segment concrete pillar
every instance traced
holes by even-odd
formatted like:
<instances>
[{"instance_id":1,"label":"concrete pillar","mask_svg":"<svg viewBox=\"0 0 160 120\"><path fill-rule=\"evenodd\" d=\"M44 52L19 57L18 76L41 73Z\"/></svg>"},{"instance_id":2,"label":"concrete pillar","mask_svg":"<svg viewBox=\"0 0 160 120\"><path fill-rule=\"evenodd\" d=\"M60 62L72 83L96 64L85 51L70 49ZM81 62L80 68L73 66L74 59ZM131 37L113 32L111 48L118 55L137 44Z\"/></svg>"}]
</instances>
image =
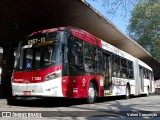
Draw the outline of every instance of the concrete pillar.
<instances>
[{"instance_id":1,"label":"concrete pillar","mask_svg":"<svg viewBox=\"0 0 160 120\"><path fill-rule=\"evenodd\" d=\"M6 98L9 97L11 97L12 93L11 86L11 78L13 69L14 61L14 47L8 46L10 47L4 47L3 49L3 53L2 68L2 75L1 84L2 96Z\"/></svg>"}]
</instances>

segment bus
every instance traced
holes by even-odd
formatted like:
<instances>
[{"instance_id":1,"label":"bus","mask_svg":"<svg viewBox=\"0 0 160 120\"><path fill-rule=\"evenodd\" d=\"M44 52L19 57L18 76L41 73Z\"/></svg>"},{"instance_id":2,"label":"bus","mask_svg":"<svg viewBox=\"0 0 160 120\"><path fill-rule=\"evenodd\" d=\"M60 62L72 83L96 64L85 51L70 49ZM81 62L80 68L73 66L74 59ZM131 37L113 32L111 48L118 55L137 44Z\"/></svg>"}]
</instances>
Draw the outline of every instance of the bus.
<instances>
[{"instance_id":1,"label":"bus","mask_svg":"<svg viewBox=\"0 0 160 120\"><path fill-rule=\"evenodd\" d=\"M12 92L13 96L24 97L22 96L29 97L33 96L36 97L54 97L77 98L85 98L87 103L94 103L97 97L114 96L119 96L123 95L128 99L132 95L139 95L143 94L148 95L153 92L154 88L154 81L152 68L140 60L125 52L104 41L81 29L73 27L61 27L57 28L37 31L31 34L24 40L20 41L17 52L16 52L14 68L12 76Z\"/></svg>"}]
</instances>

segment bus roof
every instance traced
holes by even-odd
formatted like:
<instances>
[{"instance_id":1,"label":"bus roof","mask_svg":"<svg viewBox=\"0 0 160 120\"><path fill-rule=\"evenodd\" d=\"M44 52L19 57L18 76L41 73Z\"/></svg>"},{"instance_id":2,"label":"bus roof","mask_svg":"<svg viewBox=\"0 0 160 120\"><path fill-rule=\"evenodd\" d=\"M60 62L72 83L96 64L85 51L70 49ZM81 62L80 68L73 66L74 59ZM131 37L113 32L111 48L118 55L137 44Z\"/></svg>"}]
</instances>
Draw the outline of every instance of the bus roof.
<instances>
[{"instance_id":1,"label":"bus roof","mask_svg":"<svg viewBox=\"0 0 160 120\"><path fill-rule=\"evenodd\" d=\"M30 36L38 34L41 34L54 32L59 30L60 31L65 31L69 32L76 37L81 38L81 39L90 43L97 46L102 48L102 47L106 50L122 57L132 61L136 60L137 59L128 53L108 43L103 40L102 40L88 32L79 28L74 27L70 26L66 27L62 27L54 28L44 30L36 31L38 32L33 32ZM138 60L139 65L140 65L149 69L150 70L152 70L150 66L148 66L148 65L137 58Z\"/></svg>"}]
</instances>

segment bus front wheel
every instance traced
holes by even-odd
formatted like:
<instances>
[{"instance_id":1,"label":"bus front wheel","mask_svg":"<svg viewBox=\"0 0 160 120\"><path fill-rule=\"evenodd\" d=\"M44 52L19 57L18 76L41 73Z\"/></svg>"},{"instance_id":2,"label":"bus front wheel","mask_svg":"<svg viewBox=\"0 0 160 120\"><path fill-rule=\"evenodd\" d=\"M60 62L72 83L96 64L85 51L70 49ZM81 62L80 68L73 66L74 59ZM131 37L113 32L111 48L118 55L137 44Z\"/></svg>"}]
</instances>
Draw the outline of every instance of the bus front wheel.
<instances>
[{"instance_id":1,"label":"bus front wheel","mask_svg":"<svg viewBox=\"0 0 160 120\"><path fill-rule=\"evenodd\" d=\"M96 92L97 94L96 89L96 88L94 84L92 83L94 82L91 82L88 87L88 92L87 103L91 104L95 103L96 97Z\"/></svg>"}]
</instances>

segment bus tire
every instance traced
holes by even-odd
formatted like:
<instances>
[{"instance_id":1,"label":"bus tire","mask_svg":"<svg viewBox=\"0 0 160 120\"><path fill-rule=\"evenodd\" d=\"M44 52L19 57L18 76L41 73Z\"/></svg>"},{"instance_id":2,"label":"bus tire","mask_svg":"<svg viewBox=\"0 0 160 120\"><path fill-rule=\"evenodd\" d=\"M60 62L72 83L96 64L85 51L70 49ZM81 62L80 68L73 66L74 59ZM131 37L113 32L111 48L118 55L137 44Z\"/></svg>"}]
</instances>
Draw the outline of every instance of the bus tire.
<instances>
[{"instance_id":1,"label":"bus tire","mask_svg":"<svg viewBox=\"0 0 160 120\"><path fill-rule=\"evenodd\" d=\"M95 85L92 83L94 82L90 82L88 88L88 95L86 101L88 104L92 104L95 103L96 99L97 94L96 96L97 93Z\"/></svg>"},{"instance_id":2,"label":"bus tire","mask_svg":"<svg viewBox=\"0 0 160 120\"><path fill-rule=\"evenodd\" d=\"M130 92L129 85L127 85L126 88L125 99L129 99L130 97Z\"/></svg>"},{"instance_id":3,"label":"bus tire","mask_svg":"<svg viewBox=\"0 0 160 120\"><path fill-rule=\"evenodd\" d=\"M9 99L7 99L7 105L18 105L20 103L19 100Z\"/></svg>"}]
</instances>

